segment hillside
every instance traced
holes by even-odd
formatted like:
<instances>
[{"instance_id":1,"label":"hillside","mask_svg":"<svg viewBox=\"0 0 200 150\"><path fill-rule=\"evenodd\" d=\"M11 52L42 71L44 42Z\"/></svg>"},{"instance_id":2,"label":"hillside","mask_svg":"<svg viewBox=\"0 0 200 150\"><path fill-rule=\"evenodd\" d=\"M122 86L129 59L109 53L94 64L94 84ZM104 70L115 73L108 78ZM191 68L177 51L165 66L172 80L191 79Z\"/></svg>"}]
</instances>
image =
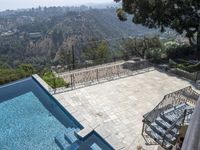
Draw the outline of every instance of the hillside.
<instances>
[{"instance_id":1,"label":"hillside","mask_svg":"<svg viewBox=\"0 0 200 150\"><path fill-rule=\"evenodd\" d=\"M145 36L152 36L160 33L155 30L150 30L139 25L135 25L130 21L124 22L120 22L115 14L116 8L98 9L93 9L83 6L79 8L75 7L59 7L41 8L26 10L14 11L0 12L0 54L0 62L5 63L13 67L14 67L22 63L30 63L38 67L48 66L53 64L56 65L61 64L60 57L61 52L70 55L72 48L72 44L74 47L76 60L79 62L85 60L81 60L83 49L90 41L108 39L113 39L108 41L111 46L110 49L114 51L113 47L119 47L115 45L119 43L120 39L129 37L130 36L134 37ZM71 58L69 58L69 62Z\"/></svg>"}]
</instances>

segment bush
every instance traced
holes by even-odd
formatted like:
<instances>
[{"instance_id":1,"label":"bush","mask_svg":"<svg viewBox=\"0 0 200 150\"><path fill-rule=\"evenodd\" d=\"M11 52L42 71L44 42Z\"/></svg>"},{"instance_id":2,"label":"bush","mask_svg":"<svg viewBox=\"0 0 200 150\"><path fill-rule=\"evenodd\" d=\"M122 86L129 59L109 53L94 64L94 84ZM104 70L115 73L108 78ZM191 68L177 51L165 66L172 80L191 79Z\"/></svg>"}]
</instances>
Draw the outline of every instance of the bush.
<instances>
[{"instance_id":1,"label":"bush","mask_svg":"<svg viewBox=\"0 0 200 150\"><path fill-rule=\"evenodd\" d=\"M15 69L10 67L7 65L0 65L0 85L3 84L4 84L17 80L27 77L28 77L35 73L35 70L33 66L29 64L23 64L19 66L17 66L19 67Z\"/></svg>"},{"instance_id":2,"label":"bush","mask_svg":"<svg viewBox=\"0 0 200 150\"><path fill-rule=\"evenodd\" d=\"M182 46L174 48L171 48L167 49L167 54L168 58L174 59L183 58L193 58L195 55L195 50L196 52L195 48L183 45Z\"/></svg>"},{"instance_id":3,"label":"bush","mask_svg":"<svg viewBox=\"0 0 200 150\"><path fill-rule=\"evenodd\" d=\"M152 60L152 62L157 63L161 63L166 60L167 56L166 55L166 49L164 48L152 48L148 50L146 55L148 56L146 57Z\"/></svg>"},{"instance_id":4,"label":"bush","mask_svg":"<svg viewBox=\"0 0 200 150\"><path fill-rule=\"evenodd\" d=\"M45 72L42 77L45 82L47 82L47 84L53 88L68 87L69 87L69 83L66 83L63 78L58 77L57 78L53 72L49 71L50 72Z\"/></svg>"},{"instance_id":5,"label":"bush","mask_svg":"<svg viewBox=\"0 0 200 150\"><path fill-rule=\"evenodd\" d=\"M180 44L175 41L168 41L164 43L164 47L167 49L174 49L180 47Z\"/></svg>"},{"instance_id":6,"label":"bush","mask_svg":"<svg viewBox=\"0 0 200 150\"><path fill-rule=\"evenodd\" d=\"M184 67L184 71L185 70L189 72L196 72L200 71L200 63L197 63L197 64L186 66L188 67Z\"/></svg>"},{"instance_id":7,"label":"bush","mask_svg":"<svg viewBox=\"0 0 200 150\"><path fill-rule=\"evenodd\" d=\"M188 72L196 72L200 71L200 62L198 63L196 63L189 61L181 59L177 60L176 62L170 59L169 60L169 66L172 68L178 68L184 70Z\"/></svg>"}]
</instances>

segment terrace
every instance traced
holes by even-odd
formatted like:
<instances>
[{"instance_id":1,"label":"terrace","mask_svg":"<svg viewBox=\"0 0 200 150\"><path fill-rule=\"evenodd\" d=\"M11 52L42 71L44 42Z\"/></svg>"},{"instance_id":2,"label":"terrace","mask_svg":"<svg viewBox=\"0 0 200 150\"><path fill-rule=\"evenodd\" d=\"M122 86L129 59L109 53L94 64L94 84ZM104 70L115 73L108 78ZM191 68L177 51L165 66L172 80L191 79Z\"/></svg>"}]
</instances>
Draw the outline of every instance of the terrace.
<instances>
[{"instance_id":1,"label":"terrace","mask_svg":"<svg viewBox=\"0 0 200 150\"><path fill-rule=\"evenodd\" d=\"M147 146L146 143L141 134L143 126L143 115L150 111L162 100L164 95L178 90L191 85L189 81L179 77L172 75L166 73L156 69L150 69L150 70L137 73L128 74L123 74L123 76L128 78L116 78L119 80L108 80L111 82L97 82L101 84L93 84L95 82L86 87L79 83L77 87L85 87L83 88L79 88L72 90L64 91L55 93L54 95L59 102L83 125L85 129L79 134L86 134L93 130L97 131L97 132L116 149L136 149L137 146L141 146L148 149L157 149L158 145Z\"/></svg>"}]
</instances>

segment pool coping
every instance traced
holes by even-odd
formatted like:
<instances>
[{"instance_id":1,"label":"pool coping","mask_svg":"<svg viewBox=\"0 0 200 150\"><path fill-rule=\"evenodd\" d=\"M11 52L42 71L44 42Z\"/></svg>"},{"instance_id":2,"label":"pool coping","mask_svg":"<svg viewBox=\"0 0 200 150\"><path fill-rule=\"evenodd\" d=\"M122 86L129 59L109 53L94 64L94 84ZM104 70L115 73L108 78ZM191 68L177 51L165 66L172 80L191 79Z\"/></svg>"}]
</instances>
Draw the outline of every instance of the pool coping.
<instances>
[{"instance_id":1,"label":"pool coping","mask_svg":"<svg viewBox=\"0 0 200 150\"><path fill-rule=\"evenodd\" d=\"M39 86L43 89L46 94L51 97L51 98L66 115L73 121L76 126L77 124L78 129L79 127L81 131L83 128L84 128L73 115L69 112L59 103L57 99L53 96L52 95L48 90L47 84L48 85L44 80L37 75L34 75L31 77L38 85Z\"/></svg>"}]
</instances>

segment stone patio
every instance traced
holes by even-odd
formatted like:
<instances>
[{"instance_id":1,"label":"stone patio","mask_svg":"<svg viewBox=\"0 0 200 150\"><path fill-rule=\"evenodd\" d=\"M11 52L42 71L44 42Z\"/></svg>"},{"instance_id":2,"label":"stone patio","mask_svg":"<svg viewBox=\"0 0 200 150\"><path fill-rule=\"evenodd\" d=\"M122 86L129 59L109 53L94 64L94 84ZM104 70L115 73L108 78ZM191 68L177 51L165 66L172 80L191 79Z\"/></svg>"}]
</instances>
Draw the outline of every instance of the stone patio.
<instances>
[{"instance_id":1,"label":"stone patio","mask_svg":"<svg viewBox=\"0 0 200 150\"><path fill-rule=\"evenodd\" d=\"M143 122L142 124L143 115L154 108L163 98L167 94L185 87L190 85L189 81L173 76L166 74L157 70L152 71L125 78L104 83L71 91L59 94L54 95L57 100L86 128L78 134L83 136L89 132L94 129L106 140L116 149L124 149L135 150L138 145L142 145L144 149L157 149L157 146L146 146L143 137L141 136L142 128Z\"/></svg>"}]
</instances>

